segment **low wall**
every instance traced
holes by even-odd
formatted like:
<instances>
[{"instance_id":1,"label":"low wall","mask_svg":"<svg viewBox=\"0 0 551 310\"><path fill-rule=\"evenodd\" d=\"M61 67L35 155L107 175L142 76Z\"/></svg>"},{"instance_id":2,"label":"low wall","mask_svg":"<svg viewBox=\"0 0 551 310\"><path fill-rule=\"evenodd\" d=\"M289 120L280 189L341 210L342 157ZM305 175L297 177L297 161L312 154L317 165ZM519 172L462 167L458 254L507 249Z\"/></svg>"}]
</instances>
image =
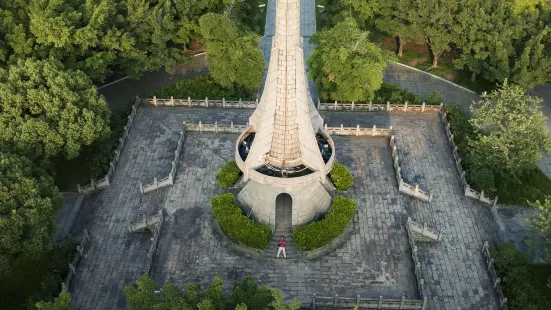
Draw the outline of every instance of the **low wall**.
<instances>
[{"instance_id":1,"label":"low wall","mask_svg":"<svg viewBox=\"0 0 551 310\"><path fill-rule=\"evenodd\" d=\"M153 260L159 238L164 217L162 210L159 210L157 214L148 218L144 216L142 220L137 221L133 223L128 223L128 230L130 233L139 232L145 232L149 231L153 233L153 237L151 239L151 243L149 247L147 256L148 258L148 274L150 275L151 270L153 265Z\"/></svg>"},{"instance_id":2,"label":"low wall","mask_svg":"<svg viewBox=\"0 0 551 310\"><path fill-rule=\"evenodd\" d=\"M358 295L354 298L340 297L337 293L333 297L323 296L317 296L314 292L312 300L312 310L335 309L335 308L354 309L356 306L360 309L396 309L419 310L424 310L426 306L427 301L426 297L422 300L408 300L403 295L401 299L385 299L381 296L378 298L363 298Z\"/></svg>"},{"instance_id":3,"label":"low wall","mask_svg":"<svg viewBox=\"0 0 551 310\"><path fill-rule=\"evenodd\" d=\"M145 184L140 183L140 193L145 194L151 192L160 188L173 185L175 178L180 159L181 150L182 150L184 142L186 127L184 121L183 127L178 140L177 148L174 153L174 158L171 164L171 170L168 176L159 180L155 176L153 182Z\"/></svg>"},{"instance_id":4,"label":"low wall","mask_svg":"<svg viewBox=\"0 0 551 310\"><path fill-rule=\"evenodd\" d=\"M487 241L485 241L482 250L483 255L485 259L486 266L491 278L493 285L494 290L501 310L508 310L507 303L507 299L504 295L500 285L501 280L498 276L493 263L489 249L489 245Z\"/></svg>"},{"instance_id":5,"label":"low wall","mask_svg":"<svg viewBox=\"0 0 551 310\"><path fill-rule=\"evenodd\" d=\"M140 98L136 96L136 101L132 107L132 111L128 118L127 124L124 127L123 135L119 139L119 143L116 150L114 152L114 156L110 163L110 167L106 175L101 179L97 181L93 179L91 180L90 184L82 186L79 184L77 184L78 193L83 194L90 194L99 190L102 190L110 186L110 181L112 178L126 142L135 119L140 105Z\"/></svg>"},{"instance_id":6,"label":"low wall","mask_svg":"<svg viewBox=\"0 0 551 310\"><path fill-rule=\"evenodd\" d=\"M318 110L343 111L363 111L374 112L378 111L397 112L425 112L438 113L442 108L442 104L438 105L430 105L423 103L420 105L415 105L405 102L402 104L392 104L388 102L385 104L370 103L340 102L326 103L318 101ZM255 109L258 104L258 99L254 101L232 100L227 100L223 97L222 100L213 100L208 98L200 99L193 99L189 97L187 99L171 98L164 99L154 97L152 98L140 99L140 103L156 106L183 107L202 107L207 108L211 107L218 108L232 108Z\"/></svg>"},{"instance_id":7,"label":"low wall","mask_svg":"<svg viewBox=\"0 0 551 310\"><path fill-rule=\"evenodd\" d=\"M408 218L407 223L409 231L413 235L411 236L415 242L440 242L442 238L442 234L429 228L425 222L423 225L418 224L409 217Z\"/></svg>"},{"instance_id":8,"label":"low wall","mask_svg":"<svg viewBox=\"0 0 551 310\"><path fill-rule=\"evenodd\" d=\"M390 146L392 154L393 161L393 165L395 169L397 182L398 183L399 191L405 194L409 195L413 197L430 203L432 201L433 195L431 191L421 190L417 184L414 186L403 181L401 174L401 169L399 163L399 158L397 152L397 147L395 141L394 136L390 136Z\"/></svg>"},{"instance_id":9,"label":"low wall","mask_svg":"<svg viewBox=\"0 0 551 310\"><path fill-rule=\"evenodd\" d=\"M461 163L461 159L458 153L458 149L454 141L454 136L451 130L451 126L447 119L446 114L443 109L440 112L440 117L446 131L447 139L452 151L456 168L458 172L460 180L461 188L463 189L465 197L466 196L494 206L497 204L498 197L496 196L493 200L491 197L485 196L484 191L478 192L471 188L466 179L466 174L462 167Z\"/></svg>"},{"instance_id":10,"label":"low wall","mask_svg":"<svg viewBox=\"0 0 551 310\"><path fill-rule=\"evenodd\" d=\"M341 127L329 127L325 123L324 128L325 133L330 135L351 136L369 136L373 137L378 136L389 136L393 127L387 128L378 128L374 124L372 128L362 128L358 125L355 127L344 127L341 123Z\"/></svg>"},{"instance_id":11,"label":"low wall","mask_svg":"<svg viewBox=\"0 0 551 310\"><path fill-rule=\"evenodd\" d=\"M424 280L421 274L421 265L417 250L416 242L409 225L406 225L406 229L408 237L408 241L410 246L413 264L414 264L414 271L417 282L417 286L419 295L421 299L426 300L427 296L426 291Z\"/></svg>"},{"instance_id":12,"label":"low wall","mask_svg":"<svg viewBox=\"0 0 551 310\"><path fill-rule=\"evenodd\" d=\"M71 282L76 274L76 271L81 260L84 254L84 252L90 240L90 236L87 230L84 228L83 236L79 246L76 247L77 252L74 259L69 265L69 271L63 283L62 282L62 287L68 291L70 287Z\"/></svg>"}]
</instances>

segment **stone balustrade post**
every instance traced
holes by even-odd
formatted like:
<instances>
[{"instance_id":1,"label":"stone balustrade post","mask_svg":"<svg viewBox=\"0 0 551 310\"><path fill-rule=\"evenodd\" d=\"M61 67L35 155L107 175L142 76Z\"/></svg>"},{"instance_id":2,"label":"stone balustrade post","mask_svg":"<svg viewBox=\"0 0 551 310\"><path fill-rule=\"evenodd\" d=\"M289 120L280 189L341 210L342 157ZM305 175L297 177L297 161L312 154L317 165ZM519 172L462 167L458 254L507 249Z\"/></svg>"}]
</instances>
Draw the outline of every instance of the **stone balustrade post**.
<instances>
[{"instance_id":1,"label":"stone balustrade post","mask_svg":"<svg viewBox=\"0 0 551 310\"><path fill-rule=\"evenodd\" d=\"M428 227L427 223L423 223L422 233L420 234L424 235Z\"/></svg>"},{"instance_id":2,"label":"stone balustrade post","mask_svg":"<svg viewBox=\"0 0 551 310\"><path fill-rule=\"evenodd\" d=\"M493 207L495 207L497 205L498 197L499 196L496 196L493 202Z\"/></svg>"},{"instance_id":3,"label":"stone balustrade post","mask_svg":"<svg viewBox=\"0 0 551 310\"><path fill-rule=\"evenodd\" d=\"M417 195L418 194L419 188L418 184L416 184L414 189L414 193L412 194Z\"/></svg>"},{"instance_id":4,"label":"stone balustrade post","mask_svg":"<svg viewBox=\"0 0 551 310\"><path fill-rule=\"evenodd\" d=\"M497 285L500 284L501 281L499 277L494 281L494 289L496 289Z\"/></svg>"},{"instance_id":5,"label":"stone balustrade post","mask_svg":"<svg viewBox=\"0 0 551 310\"><path fill-rule=\"evenodd\" d=\"M191 107L191 98L189 97L187 98L188 106L189 107Z\"/></svg>"},{"instance_id":6,"label":"stone balustrade post","mask_svg":"<svg viewBox=\"0 0 551 310\"><path fill-rule=\"evenodd\" d=\"M208 98L209 97L205 97L205 101L204 102L206 108L207 106L207 109L209 105Z\"/></svg>"},{"instance_id":7,"label":"stone balustrade post","mask_svg":"<svg viewBox=\"0 0 551 310\"><path fill-rule=\"evenodd\" d=\"M488 261L487 269L490 269L492 265L494 260L492 259L494 258L490 258Z\"/></svg>"},{"instance_id":8,"label":"stone balustrade post","mask_svg":"<svg viewBox=\"0 0 551 310\"><path fill-rule=\"evenodd\" d=\"M479 197L479 201L482 201L484 197L484 190L481 190Z\"/></svg>"},{"instance_id":9,"label":"stone balustrade post","mask_svg":"<svg viewBox=\"0 0 551 310\"><path fill-rule=\"evenodd\" d=\"M141 182L139 184L140 189L140 193L143 194L144 194L143 186Z\"/></svg>"},{"instance_id":10,"label":"stone balustrade post","mask_svg":"<svg viewBox=\"0 0 551 310\"><path fill-rule=\"evenodd\" d=\"M406 102L405 100L404 108L404 112L407 112L408 104L407 100Z\"/></svg>"},{"instance_id":11,"label":"stone balustrade post","mask_svg":"<svg viewBox=\"0 0 551 310\"><path fill-rule=\"evenodd\" d=\"M425 102L423 102L422 105L421 112L424 112L425 110Z\"/></svg>"},{"instance_id":12,"label":"stone balustrade post","mask_svg":"<svg viewBox=\"0 0 551 310\"><path fill-rule=\"evenodd\" d=\"M356 136L359 136L360 134L360 128L359 123L356 128Z\"/></svg>"},{"instance_id":13,"label":"stone balustrade post","mask_svg":"<svg viewBox=\"0 0 551 310\"><path fill-rule=\"evenodd\" d=\"M357 294L356 297L356 306L359 307L360 307L361 298L359 294Z\"/></svg>"},{"instance_id":14,"label":"stone balustrade post","mask_svg":"<svg viewBox=\"0 0 551 310\"><path fill-rule=\"evenodd\" d=\"M215 133L218 133L218 125L216 120L215 123Z\"/></svg>"},{"instance_id":15,"label":"stone balustrade post","mask_svg":"<svg viewBox=\"0 0 551 310\"><path fill-rule=\"evenodd\" d=\"M337 110L337 101L335 101L334 104L334 110Z\"/></svg>"},{"instance_id":16,"label":"stone balustrade post","mask_svg":"<svg viewBox=\"0 0 551 310\"><path fill-rule=\"evenodd\" d=\"M76 273L76 269L75 266L71 263L69 263L69 267L72 274L73 275L77 274Z\"/></svg>"},{"instance_id":17,"label":"stone balustrade post","mask_svg":"<svg viewBox=\"0 0 551 310\"><path fill-rule=\"evenodd\" d=\"M241 98L239 98L239 108L243 108L243 103Z\"/></svg>"},{"instance_id":18,"label":"stone balustrade post","mask_svg":"<svg viewBox=\"0 0 551 310\"><path fill-rule=\"evenodd\" d=\"M344 129L343 124L341 124L340 129L340 134L343 135L344 133Z\"/></svg>"},{"instance_id":19,"label":"stone balustrade post","mask_svg":"<svg viewBox=\"0 0 551 310\"><path fill-rule=\"evenodd\" d=\"M91 186L93 191L97 190L96 189L96 187L95 180L93 179L91 179Z\"/></svg>"},{"instance_id":20,"label":"stone balustrade post","mask_svg":"<svg viewBox=\"0 0 551 310\"><path fill-rule=\"evenodd\" d=\"M376 125L373 125L372 132L372 136L375 136L376 129Z\"/></svg>"},{"instance_id":21,"label":"stone balustrade post","mask_svg":"<svg viewBox=\"0 0 551 310\"><path fill-rule=\"evenodd\" d=\"M226 106L226 102L224 96L222 99L222 107L225 108Z\"/></svg>"},{"instance_id":22,"label":"stone balustrade post","mask_svg":"<svg viewBox=\"0 0 551 310\"><path fill-rule=\"evenodd\" d=\"M231 133L234 133L234 124L232 120L230 127Z\"/></svg>"},{"instance_id":23,"label":"stone balustrade post","mask_svg":"<svg viewBox=\"0 0 551 310\"><path fill-rule=\"evenodd\" d=\"M158 182L157 177L154 177L154 184L155 188L158 188Z\"/></svg>"},{"instance_id":24,"label":"stone balustrade post","mask_svg":"<svg viewBox=\"0 0 551 310\"><path fill-rule=\"evenodd\" d=\"M372 101L369 102L369 106L368 109L370 113L372 110Z\"/></svg>"},{"instance_id":25,"label":"stone balustrade post","mask_svg":"<svg viewBox=\"0 0 551 310\"><path fill-rule=\"evenodd\" d=\"M199 127L198 125L200 133L202 133L202 123L203 122L199 121Z\"/></svg>"},{"instance_id":26,"label":"stone balustrade post","mask_svg":"<svg viewBox=\"0 0 551 310\"><path fill-rule=\"evenodd\" d=\"M381 309L382 307L383 300L383 296L379 296L378 305L378 309Z\"/></svg>"},{"instance_id":27,"label":"stone balustrade post","mask_svg":"<svg viewBox=\"0 0 551 310\"><path fill-rule=\"evenodd\" d=\"M390 102L388 101L387 100L386 111L390 111Z\"/></svg>"},{"instance_id":28,"label":"stone balustrade post","mask_svg":"<svg viewBox=\"0 0 551 310\"><path fill-rule=\"evenodd\" d=\"M429 193L429 202L432 202L433 197L433 193L431 190Z\"/></svg>"},{"instance_id":29,"label":"stone balustrade post","mask_svg":"<svg viewBox=\"0 0 551 310\"><path fill-rule=\"evenodd\" d=\"M327 134L328 125L326 124L324 124L324 130Z\"/></svg>"},{"instance_id":30,"label":"stone balustrade post","mask_svg":"<svg viewBox=\"0 0 551 310\"><path fill-rule=\"evenodd\" d=\"M403 294L400 301L400 309L403 309L404 307L405 301L405 297Z\"/></svg>"},{"instance_id":31,"label":"stone balustrade post","mask_svg":"<svg viewBox=\"0 0 551 310\"><path fill-rule=\"evenodd\" d=\"M81 246L79 244L76 248L76 249L82 258L83 254L83 250Z\"/></svg>"},{"instance_id":32,"label":"stone balustrade post","mask_svg":"<svg viewBox=\"0 0 551 310\"><path fill-rule=\"evenodd\" d=\"M313 293L312 302L312 309L315 310L316 310L316 293Z\"/></svg>"},{"instance_id":33,"label":"stone balustrade post","mask_svg":"<svg viewBox=\"0 0 551 310\"><path fill-rule=\"evenodd\" d=\"M82 191L80 184L77 184L77 190L79 194L83 192Z\"/></svg>"},{"instance_id":34,"label":"stone balustrade post","mask_svg":"<svg viewBox=\"0 0 551 310\"><path fill-rule=\"evenodd\" d=\"M317 104L317 108L320 109L321 103L319 98L318 97Z\"/></svg>"},{"instance_id":35,"label":"stone balustrade post","mask_svg":"<svg viewBox=\"0 0 551 310\"><path fill-rule=\"evenodd\" d=\"M156 107L157 105L157 100L156 96L153 96L153 103Z\"/></svg>"},{"instance_id":36,"label":"stone balustrade post","mask_svg":"<svg viewBox=\"0 0 551 310\"><path fill-rule=\"evenodd\" d=\"M259 105L258 97L255 101L256 106L258 106L258 103Z\"/></svg>"},{"instance_id":37,"label":"stone balustrade post","mask_svg":"<svg viewBox=\"0 0 551 310\"><path fill-rule=\"evenodd\" d=\"M175 105L173 96L171 96L170 99L170 105L173 106Z\"/></svg>"},{"instance_id":38,"label":"stone balustrade post","mask_svg":"<svg viewBox=\"0 0 551 310\"><path fill-rule=\"evenodd\" d=\"M338 300L339 298L337 293L336 295L335 293L334 298L333 306L336 307L338 306Z\"/></svg>"},{"instance_id":39,"label":"stone balustrade post","mask_svg":"<svg viewBox=\"0 0 551 310\"><path fill-rule=\"evenodd\" d=\"M354 101L352 101L351 106L351 111L354 111L354 107L355 105Z\"/></svg>"}]
</instances>

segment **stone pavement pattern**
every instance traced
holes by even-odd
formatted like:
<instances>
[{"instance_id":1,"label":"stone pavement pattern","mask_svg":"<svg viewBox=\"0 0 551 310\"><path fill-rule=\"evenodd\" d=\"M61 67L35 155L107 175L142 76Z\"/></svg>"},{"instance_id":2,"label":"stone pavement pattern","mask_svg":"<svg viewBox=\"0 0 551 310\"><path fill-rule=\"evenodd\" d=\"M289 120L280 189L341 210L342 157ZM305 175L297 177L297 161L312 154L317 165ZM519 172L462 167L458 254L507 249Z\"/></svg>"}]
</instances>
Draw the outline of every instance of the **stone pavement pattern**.
<instances>
[{"instance_id":1,"label":"stone pavement pattern","mask_svg":"<svg viewBox=\"0 0 551 310\"><path fill-rule=\"evenodd\" d=\"M161 160L167 164L154 163L155 153L164 148L169 153L165 140L176 140L181 121L211 123L215 122L244 124L252 110L144 107L140 111L110 188L86 199L76 230L88 228L92 235L92 242L78 271L72 290L72 309L102 309L125 308L123 288L147 270L147 250L150 234L128 234L125 225L141 214L152 214L163 207L166 217L154 263L153 276L159 283L172 282L182 289L189 280L207 284L215 274L221 275L229 286L232 281L250 274L262 283L283 289L287 299L297 295L305 305L310 303L312 293L328 294L398 297L405 293L411 298L417 298L410 252L405 233L404 223L408 215L442 232L445 240L440 244L420 245L419 252L423 260L421 269L429 291L429 309L476 309L491 308L495 302L480 250L483 240L495 240L489 208L467 199L462 195L443 131L435 114L325 112L321 115L331 122L352 126L392 125L397 138L405 177L435 192L434 202L429 205L398 193L388 147L384 139L334 137L338 148L338 159L350 168L356 179L355 186L345 194L358 201L358 213L354 218L352 232L336 250L316 260L288 260L284 262L240 251L227 239L214 231L209 203L210 197L223 192L215 183L214 173L232 156L236 135L187 133L175 185L140 198L138 183L156 167L161 170L170 165L170 158Z\"/></svg>"}]
</instances>

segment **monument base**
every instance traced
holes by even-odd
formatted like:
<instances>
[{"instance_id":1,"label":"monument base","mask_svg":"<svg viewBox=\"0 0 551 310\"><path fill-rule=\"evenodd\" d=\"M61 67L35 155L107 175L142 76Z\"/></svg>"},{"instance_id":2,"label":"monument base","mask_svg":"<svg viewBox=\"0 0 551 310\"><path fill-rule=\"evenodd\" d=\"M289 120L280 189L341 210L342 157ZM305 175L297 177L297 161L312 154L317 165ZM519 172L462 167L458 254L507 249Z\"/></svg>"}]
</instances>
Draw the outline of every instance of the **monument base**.
<instances>
[{"instance_id":1,"label":"monument base","mask_svg":"<svg viewBox=\"0 0 551 310\"><path fill-rule=\"evenodd\" d=\"M249 180L240 192L237 197L240 203L252 209L252 214L258 221L275 227L276 221L276 198L281 194L285 193L291 196L292 202L292 223L293 227L307 223L313 219L319 213L323 213L329 210L331 202L331 196L320 182L316 182L299 187L280 188L261 184L253 180Z\"/></svg>"}]
</instances>

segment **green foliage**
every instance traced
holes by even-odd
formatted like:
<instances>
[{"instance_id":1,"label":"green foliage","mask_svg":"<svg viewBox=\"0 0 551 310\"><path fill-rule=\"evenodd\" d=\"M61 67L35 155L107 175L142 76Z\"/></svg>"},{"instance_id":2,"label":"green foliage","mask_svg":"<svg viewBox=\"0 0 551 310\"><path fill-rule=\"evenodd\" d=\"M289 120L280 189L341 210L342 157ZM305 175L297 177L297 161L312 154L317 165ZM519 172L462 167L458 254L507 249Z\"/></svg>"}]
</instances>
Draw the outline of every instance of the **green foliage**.
<instances>
[{"instance_id":1,"label":"green foliage","mask_svg":"<svg viewBox=\"0 0 551 310\"><path fill-rule=\"evenodd\" d=\"M544 251L544 258L546 261L551 263L551 196L546 196L544 201L541 202L538 200L530 204L534 207L541 211L531 220L530 225L532 229L532 246L535 248L542 248Z\"/></svg>"},{"instance_id":2,"label":"green foliage","mask_svg":"<svg viewBox=\"0 0 551 310\"><path fill-rule=\"evenodd\" d=\"M310 42L316 45L307 61L310 69L309 77L313 79L322 98L329 100L348 101L368 101L374 98L375 92L381 85L383 81L382 71L386 66L391 56L386 54L376 45L367 39L368 33L360 29L354 19L347 18L336 24L334 28L326 31L316 33L310 38Z\"/></svg>"},{"instance_id":3,"label":"green foliage","mask_svg":"<svg viewBox=\"0 0 551 310\"><path fill-rule=\"evenodd\" d=\"M426 104L433 105L438 105L442 103L443 101L442 97L441 97L440 93L436 92L432 92L428 94L425 100Z\"/></svg>"},{"instance_id":4,"label":"green foliage","mask_svg":"<svg viewBox=\"0 0 551 310\"><path fill-rule=\"evenodd\" d=\"M73 259L76 253L75 248L77 244L76 240L70 239L56 245L51 249L38 256L26 257L20 255L14 258L10 266L10 271L9 275L0 276L0 309L35 309L37 301L51 301L60 294L60 286L69 271L68 265Z\"/></svg>"},{"instance_id":5,"label":"green foliage","mask_svg":"<svg viewBox=\"0 0 551 310\"><path fill-rule=\"evenodd\" d=\"M471 108L474 115L471 122L478 132L478 139L470 142L474 149L483 150L489 163L493 170L507 175L518 176L536 167L537 163L541 157L542 152L551 151L551 140L548 134L546 124L547 119L541 111L541 99L526 95L520 87L508 85L506 80L504 84L477 103L473 103Z\"/></svg>"},{"instance_id":6,"label":"green foliage","mask_svg":"<svg viewBox=\"0 0 551 310\"><path fill-rule=\"evenodd\" d=\"M242 214L242 210L238 205L233 194L228 193L222 195L216 196L211 199L211 205L214 216L219 222L221 227L230 238L240 243L254 248L263 249L267 246L271 237L271 228L267 225L256 224L251 220Z\"/></svg>"},{"instance_id":7,"label":"green foliage","mask_svg":"<svg viewBox=\"0 0 551 310\"><path fill-rule=\"evenodd\" d=\"M189 283L184 291L180 292L172 284L168 283L157 293L155 293L157 284L146 274L136 281L138 287L132 286L126 286L125 293L128 307L132 310L147 309L182 310L190 310L194 309L203 310L233 310L262 309L295 310L300 308L300 303L296 297L290 305L284 304L282 293L276 289L275 291L265 286L259 286L257 282L250 277L245 278L240 282L235 282L233 290L229 295L225 292L222 278L215 276L212 283L206 289L203 295L199 285L195 283Z\"/></svg>"},{"instance_id":8,"label":"green foliage","mask_svg":"<svg viewBox=\"0 0 551 310\"><path fill-rule=\"evenodd\" d=\"M383 83L379 89L375 91L375 95L374 100L375 103L386 104L388 101L392 104L402 104L407 101L410 104L422 104L422 100L420 96L411 93L405 90L400 89L397 85L385 83Z\"/></svg>"},{"instance_id":9,"label":"green foliage","mask_svg":"<svg viewBox=\"0 0 551 310\"><path fill-rule=\"evenodd\" d=\"M298 247L303 251L310 251L324 246L329 244L342 233L352 220L357 208L354 200L346 198L343 196L336 196L331 207L331 208L323 220L311 223L305 226L301 226L294 229L293 232L294 239Z\"/></svg>"},{"instance_id":10,"label":"green foliage","mask_svg":"<svg viewBox=\"0 0 551 310\"><path fill-rule=\"evenodd\" d=\"M53 220L55 210L61 207L62 203L61 197L53 183L53 179L46 174L43 170L36 166L29 159L12 154L0 153L0 202L0 230L2 234L0 240L0 275L9 271L12 260L19 254L29 258L38 256L52 248L51 237L54 229Z\"/></svg>"},{"instance_id":11,"label":"green foliage","mask_svg":"<svg viewBox=\"0 0 551 310\"><path fill-rule=\"evenodd\" d=\"M268 1L266 0L252 0L248 1L239 1L231 5L229 9L229 17L247 31L251 31L259 35L263 35L265 30L265 26ZM258 7L262 4L266 5L262 10Z\"/></svg>"},{"instance_id":12,"label":"green foliage","mask_svg":"<svg viewBox=\"0 0 551 310\"><path fill-rule=\"evenodd\" d=\"M329 175L331 179L337 190L342 190L344 191L350 188L354 183L354 178L346 166L343 165L336 161L335 161Z\"/></svg>"},{"instance_id":13,"label":"green foliage","mask_svg":"<svg viewBox=\"0 0 551 310\"><path fill-rule=\"evenodd\" d=\"M517 250L516 246L512 243L501 243L491 248L491 253L498 276L501 278L501 284L504 294L508 300L507 306L512 310L530 309L543 310L548 308L545 300L538 289L543 284L536 284L532 266L528 262L522 253Z\"/></svg>"},{"instance_id":14,"label":"green foliage","mask_svg":"<svg viewBox=\"0 0 551 310\"><path fill-rule=\"evenodd\" d=\"M82 71L64 70L63 65L56 61L39 61L27 59L9 67L7 71L0 69L0 133L0 142L9 143L13 148L22 153L50 157L63 153L68 158L73 158L77 156L83 146L89 145L96 140L106 136L109 132L109 111L105 99L99 95L91 80Z\"/></svg>"},{"instance_id":15,"label":"green foliage","mask_svg":"<svg viewBox=\"0 0 551 310\"><path fill-rule=\"evenodd\" d=\"M36 304L36 308L39 310L70 310L69 306L70 298L70 294L66 291L68 290L63 289L58 297L53 300L54 301L47 302L41 301Z\"/></svg>"},{"instance_id":16,"label":"green foliage","mask_svg":"<svg viewBox=\"0 0 551 310\"><path fill-rule=\"evenodd\" d=\"M236 160L229 160L224 167L220 168L216 175L216 179L219 184L224 188L228 188L234 186L237 182L241 174L241 172L235 161Z\"/></svg>"},{"instance_id":17,"label":"green foliage","mask_svg":"<svg viewBox=\"0 0 551 310\"><path fill-rule=\"evenodd\" d=\"M262 53L258 47L259 39L256 34L240 31L236 24L226 15L209 13L202 16L199 21L201 33L205 41L205 48L207 55L208 66L210 74L217 83L225 87L233 87L235 84L240 85L249 90L256 90L260 87L262 80L262 74L265 65Z\"/></svg>"},{"instance_id":18,"label":"green foliage","mask_svg":"<svg viewBox=\"0 0 551 310\"><path fill-rule=\"evenodd\" d=\"M151 96L157 96L157 98L169 98L172 96L175 98L184 98L203 99L206 97L210 99L215 99L219 100L223 98L227 100L236 100L241 99L245 100L252 99L252 93L241 86L234 85L227 88L216 83L210 75L201 76L190 79L183 80L173 85L164 88L151 94Z\"/></svg>"}]
</instances>

